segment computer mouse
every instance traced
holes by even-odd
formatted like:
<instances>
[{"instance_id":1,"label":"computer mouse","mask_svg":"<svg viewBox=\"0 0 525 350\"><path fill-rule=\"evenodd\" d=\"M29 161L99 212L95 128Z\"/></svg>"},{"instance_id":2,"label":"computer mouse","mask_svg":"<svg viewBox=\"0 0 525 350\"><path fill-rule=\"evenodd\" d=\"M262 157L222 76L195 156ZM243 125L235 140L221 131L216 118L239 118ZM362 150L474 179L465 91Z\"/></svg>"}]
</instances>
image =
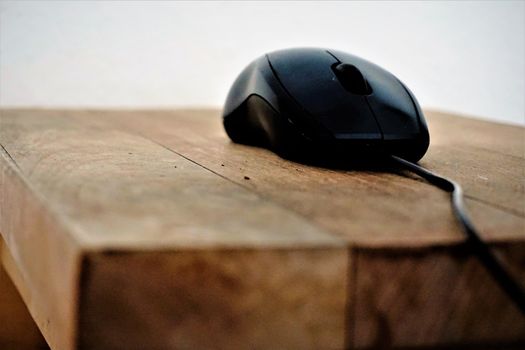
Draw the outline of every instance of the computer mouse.
<instances>
[{"instance_id":1,"label":"computer mouse","mask_svg":"<svg viewBox=\"0 0 525 350\"><path fill-rule=\"evenodd\" d=\"M372 63L354 55L334 50L317 48L295 48L271 52L256 59L243 70L233 84L228 94L223 111L223 123L227 134L233 142L267 147L285 158L331 158L347 160L381 160L387 155L395 155L411 161L418 161L425 153L429 145L429 133L423 114L416 99L409 89L391 73Z\"/></svg>"}]
</instances>

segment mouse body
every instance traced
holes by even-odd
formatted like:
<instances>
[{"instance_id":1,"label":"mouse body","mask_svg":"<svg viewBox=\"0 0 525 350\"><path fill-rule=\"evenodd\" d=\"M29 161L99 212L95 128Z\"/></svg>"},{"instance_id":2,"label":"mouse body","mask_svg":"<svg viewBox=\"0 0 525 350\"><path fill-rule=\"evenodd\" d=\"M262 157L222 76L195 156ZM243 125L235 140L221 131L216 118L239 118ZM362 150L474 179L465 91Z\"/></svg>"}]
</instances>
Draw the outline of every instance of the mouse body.
<instances>
[{"instance_id":1,"label":"mouse body","mask_svg":"<svg viewBox=\"0 0 525 350\"><path fill-rule=\"evenodd\" d=\"M418 161L425 153L429 145L429 133L423 114L416 99L409 89L392 74L378 66L359 57L339 51L315 48L297 48L271 52L255 60L242 71L230 89L223 111L223 124L228 135L234 142L267 147L283 157L290 159L330 158L349 160L376 160L388 155L396 155L411 161Z\"/></svg>"}]
</instances>

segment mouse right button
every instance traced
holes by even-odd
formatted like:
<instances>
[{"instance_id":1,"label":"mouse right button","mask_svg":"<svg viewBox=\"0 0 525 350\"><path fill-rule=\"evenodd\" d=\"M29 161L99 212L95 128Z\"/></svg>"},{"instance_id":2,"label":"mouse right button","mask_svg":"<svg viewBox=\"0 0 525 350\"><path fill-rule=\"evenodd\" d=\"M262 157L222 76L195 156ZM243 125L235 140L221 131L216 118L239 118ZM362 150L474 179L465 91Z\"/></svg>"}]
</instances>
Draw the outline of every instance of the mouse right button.
<instances>
[{"instance_id":1,"label":"mouse right button","mask_svg":"<svg viewBox=\"0 0 525 350\"><path fill-rule=\"evenodd\" d=\"M382 68L372 63L357 56L338 51L331 50L330 53L341 62L355 66L365 77L371 92L366 98L381 128L385 140L410 139L415 138L421 133L420 122L420 116L416 107L417 102L413 100L410 95L399 80L389 72Z\"/></svg>"},{"instance_id":2,"label":"mouse right button","mask_svg":"<svg viewBox=\"0 0 525 350\"><path fill-rule=\"evenodd\" d=\"M419 115L414 102L411 97L400 82L393 76L388 73L379 79L372 76L368 75L370 84L375 92L366 97L381 127L385 140L408 139L417 138L421 131L419 123Z\"/></svg>"}]
</instances>

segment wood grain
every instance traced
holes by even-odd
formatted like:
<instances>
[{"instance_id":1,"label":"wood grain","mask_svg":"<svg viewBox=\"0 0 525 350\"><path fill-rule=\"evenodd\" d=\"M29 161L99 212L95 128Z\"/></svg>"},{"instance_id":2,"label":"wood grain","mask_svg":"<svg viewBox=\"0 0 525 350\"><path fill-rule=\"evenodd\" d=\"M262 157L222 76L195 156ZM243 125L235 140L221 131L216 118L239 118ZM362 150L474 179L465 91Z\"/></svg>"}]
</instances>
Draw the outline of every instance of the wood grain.
<instances>
[{"instance_id":1,"label":"wood grain","mask_svg":"<svg viewBox=\"0 0 525 350\"><path fill-rule=\"evenodd\" d=\"M487 273L477 259L464 246L418 249L378 250L356 249L353 261L356 266L353 287L354 302L356 306L352 319L353 324L352 343L355 348L425 347L430 345L443 348L453 346L460 348L467 344L481 348L492 346L500 348L504 345L519 348L525 344L525 318L503 293ZM506 262L518 281L525 281L525 243L516 244L500 244L495 248L499 255L506 257Z\"/></svg>"},{"instance_id":2,"label":"wood grain","mask_svg":"<svg viewBox=\"0 0 525 350\"><path fill-rule=\"evenodd\" d=\"M181 112L174 115L154 112L150 118L148 112L124 113L115 116L126 129L138 132L165 145L211 170L300 213L328 231L340 234L353 247L360 248L351 263L357 265L354 298L349 299L357 309L352 344L358 348L374 346L404 347L438 345L524 343L525 320L499 290L474 258L457 259L457 247L464 239L452 214L447 195L412 176L402 177L394 174L365 171L324 169L286 161L265 150L228 143L221 132L220 119L215 111L204 111L198 115ZM498 243L523 242L525 235L524 207L525 133L522 128L451 116L436 112L427 114L432 137L430 150L421 163L428 168L459 181L464 188L469 211L486 240ZM508 259L514 266L517 277L525 283L525 251L522 246L503 245L501 254L504 258L511 247L515 253ZM414 294L423 299L430 295L429 307L404 307L413 301ZM446 298L447 291L463 279L474 279L475 283L455 287L456 299ZM486 314L477 308L485 302L487 297L492 306ZM433 247L454 247L451 253L433 251ZM362 282L374 276L372 287L362 288ZM251 178L249 182L242 181L238 169ZM399 250L399 260L390 258ZM425 289L418 287L423 283L432 287ZM364 299L370 301L365 305L358 301ZM429 320L423 328L421 320Z\"/></svg>"},{"instance_id":3,"label":"wood grain","mask_svg":"<svg viewBox=\"0 0 525 350\"><path fill-rule=\"evenodd\" d=\"M41 194L47 205L69 226L71 238L84 249L116 250L130 248L151 249L240 246L252 247L343 246L343 241L323 232L292 211L283 208L250 191L222 178L174 152L139 135L122 131L119 125L109 122L104 114L77 118L66 112L42 112L37 114L16 112L2 112L2 128L0 136L9 157L15 159L19 177L26 180L37 194Z\"/></svg>"},{"instance_id":4,"label":"wood grain","mask_svg":"<svg viewBox=\"0 0 525 350\"><path fill-rule=\"evenodd\" d=\"M183 251L174 253L113 254L109 256L102 254L91 255L87 262L87 274L84 278L85 288L81 305L80 338L81 349L121 349L124 343L126 349L266 349L274 348L291 349L340 349L344 348L346 286L348 269L346 252L329 249L245 250L229 249L214 251Z\"/></svg>"},{"instance_id":5,"label":"wood grain","mask_svg":"<svg viewBox=\"0 0 525 350\"><path fill-rule=\"evenodd\" d=\"M218 110L140 111L63 111L3 110L0 115L0 142L4 148L0 157L0 230L14 259L7 267L30 310L53 349L119 349L125 343L127 348L322 348L417 347L524 343L525 322L473 257L465 252L464 239L452 214L447 195L411 175L394 170L328 169L285 161L267 150L233 144L226 139ZM524 129L431 112L426 114L431 133L431 147L421 164L458 180L465 188L468 208L486 240L490 242L520 280L525 280Z\"/></svg>"},{"instance_id":6,"label":"wood grain","mask_svg":"<svg viewBox=\"0 0 525 350\"><path fill-rule=\"evenodd\" d=\"M77 279L79 272L79 248L74 245L62 220L57 217L44 198L34 190L12 158L6 156L6 152L0 149L0 231L6 244L2 248L1 260L21 295L36 323L52 349L70 349L74 347L75 335L75 322L77 303ZM0 123L0 135L4 130L4 124Z\"/></svg>"},{"instance_id":7,"label":"wood grain","mask_svg":"<svg viewBox=\"0 0 525 350\"><path fill-rule=\"evenodd\" d=\"M343 237L354 246L394 247L438 245L462 242L463 236L452 214L447 194L414 177L399 176L390 169L386 172L320 168L283 160L268 150L231 143L224 134L219 113L215 110L167 112L145 111L114 113L111 118L120 122L121 127L145 136L200 164L206 168L299 213L318 225ZM448 116L438 113L426 113L431 133L431 147L421 163L432 170L454 178L464 186L468 206L474 220L486 239L490 241L522 240L525 232L524 207L525 131L521 128ZM244 181L244 176L248 176L251 181ZM462 130L467 130L464 138Z\"/></svg>"},{"instance_id":8,"label":"wood grain","mask_svg":"<svg viewBox=\"0 0 525 350\"><path fill-rule=\"evenodd\" d=\"M275 255L283 254L289 258L274 261L274 265L259 263L259 255L254 254L251 263L254 272L269 273L268 284L274 274L295 283L293 276L299 264L305 271L316 270L316 264L339 273L336 280L326 285L322 274L313 274L304 282L311 286L303 298L305 308L322 309L323 294L330 295L330 302L336 306L319 315L316 322L334 325L329 331L333 338L329 343L343 345L344 335L347 254L344 242L319 229L291 211L281 207L211 172L150 140L118 129L100 118L70 118L69 112L28 113L14 111L2 113L0 139L4 148L1 165L2 211L0 217L0 229L14 258L14 263L6 266L21 278L17 286L50 345L55 349L89 348L93 345L90 341L101 342L97 349L114 349L115 344L101 339L94 325L105 328L106 324L97 322L105 310L102 301L86 308L79 304L79 300L93 300L82 294L100 290L100 280L110 284L103 287L120 293L121 298L137 301L134 289L120 289L118 284L99 273L91 280L85 263L92 255L102 252L124 252L141 256L145 252L175 252L197 249L196 255L215 249L261 250L276 249ZM156 329L160 333L152 333L134 346L145 348L145 342L153 336L160 341L158 348L173 348L173 342L158 335L174 331L182 325L174 322L161 325L162 320L173 318L171 308L158 308ZM144 271L125 266L118 272L131 275L133 282L142 277L160 275L164 281L177 275L176 265L171 272L166 266L144 262ZM279 321L282 313L294 321L297 330L309 331L311 320L301 318L302 310L290 303L290 311L281 307L277 312L260 319L271 324ZM243 322L264 313L256 307L265 308L273 302L273 295L263 295L253 311L239 319L227 314L223 315L232 323ZM309 334L291 334L288 329L271 326L261 338L301 340ZM150 301L156 305L169 305L175 302L169 293ZM79 311L94 310L94 319L87 321ZM122 317L131 321L135 315L132 307ZM320 248L327 251L321 258L310 259ZM247 339L248 326L235 336ZM213 282L202 279L203 288L213 288ZM79 329L79 319L90 327ZM126 339L127 333L114 333L120 337ZM242 280L247 276L239 275L231 278ZM247 324L255 327L257 318Z\"/></svg>"}]
</instances>

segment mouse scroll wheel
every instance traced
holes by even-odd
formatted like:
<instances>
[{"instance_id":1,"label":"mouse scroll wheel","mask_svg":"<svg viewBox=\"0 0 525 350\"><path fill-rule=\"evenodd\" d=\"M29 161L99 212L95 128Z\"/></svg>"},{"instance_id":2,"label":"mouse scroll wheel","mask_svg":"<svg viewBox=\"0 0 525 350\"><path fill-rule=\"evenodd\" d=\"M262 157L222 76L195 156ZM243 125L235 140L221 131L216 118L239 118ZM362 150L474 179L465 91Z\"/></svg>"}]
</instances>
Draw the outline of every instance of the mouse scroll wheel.
<instances>
[{"instance_id":1,"label":"mouse scroll wheel","mask_svg":"<svg viewBox=\"0 0 525 350\"><path fill-rule=\"evenodd\" d=\"M371 89L363 75L358 68L353 65L344 63L340 63L333 66L332 68L335 74L340 82L346 90L354 94L363 95L368 95L372 93Z\"/></svg>"}]
</instances>

